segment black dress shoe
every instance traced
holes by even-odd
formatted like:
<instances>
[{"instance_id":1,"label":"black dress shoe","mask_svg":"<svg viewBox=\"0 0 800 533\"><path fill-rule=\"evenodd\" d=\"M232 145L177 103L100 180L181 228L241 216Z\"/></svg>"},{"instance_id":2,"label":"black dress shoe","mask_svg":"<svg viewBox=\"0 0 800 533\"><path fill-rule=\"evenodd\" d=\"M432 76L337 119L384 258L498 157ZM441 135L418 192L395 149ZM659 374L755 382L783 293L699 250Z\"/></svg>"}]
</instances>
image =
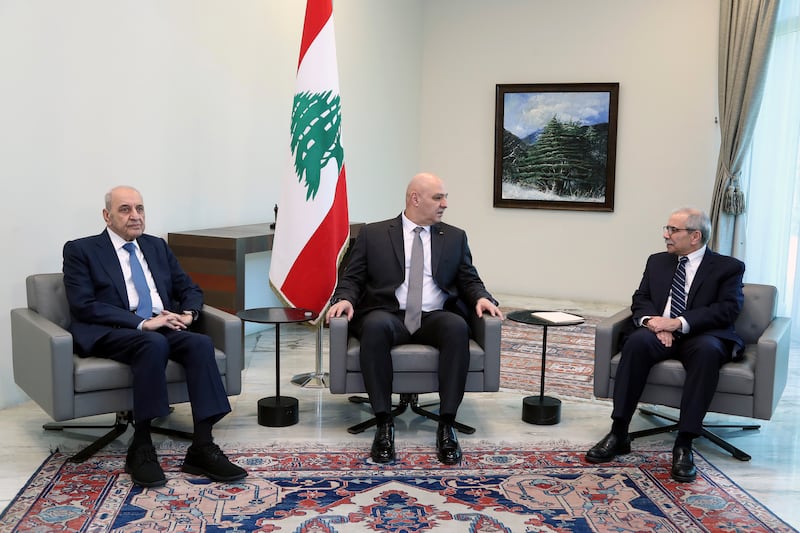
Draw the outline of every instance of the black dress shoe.
<instances>
[{"instance_id":1,"label":"black dress shoe","mask_svg":"<svg viewBox=\"0 0 800 533\"><path fill-rule=\"evenodd\" d=\"M391 462L395 460L394 431L394 426L392 422L378 423L371 448L370 456L374 462L383 464Z\"/></svg>"},{"instance_id":2,"label":"black dress shoe","mask_svg":"<svg viewBox=\"0 0 800 533\"><path fill-rule=\"evenodd\" d=\"M158 462L156 453L152 444L148 444L129 448L127 455L125 466L125 472L131 475L133 483L145 487L156 487L166 485L166 478Z\"/></svg>"},{"instance_id":3,"label":"black dress shoe","mask_svg":"<svg viewBox=\"0 0 800 533\"><path fill-rule=\"evenodd\" d=\"M693 459L693 454L690 447L676 446L673 450L673 455L671 473L672 479L679 482L693 482L696 478L696 468Z\"/></svg>"},{"instance_id":4,"label":"black dress shoe","mask_svg":"<svg viewBox=\"0 0 800 533\"><path fill-rule=\"evenodd\" d=\"M452 425L440 422L437 429L436 439L437 457L440 462L447 465L451 465L458 464L462 458L462 452L456 434L455 430Z\"/></svg>"},{"instance_id":5,"label":"black dress shoe","mask_svg":"<svg viewBox=\"0 0 800 533\"><path fill-rule=\"evenodd\" d=\"M617 455L630 453L631 449L631 441L629 435L622 439L613 433L609 433L587 452L585 456L586 460L591 463L601 463L608 462L614 459Z\"/></svg>"},{"instance_id":6,"label":"black dress shoe","mask_svg":"<svg viewBox=\"0 0 800 533\"><path fill-rule=\"evenodd\" d=\"M200 445L199 446L194 444L189 447L182 466L182 471L187 473L205 476L215 481L229 482L238 480L247 476L247 471L237 465L233 464L225 455L216 444L212 443Z\"/></svg>"}]
</instances>

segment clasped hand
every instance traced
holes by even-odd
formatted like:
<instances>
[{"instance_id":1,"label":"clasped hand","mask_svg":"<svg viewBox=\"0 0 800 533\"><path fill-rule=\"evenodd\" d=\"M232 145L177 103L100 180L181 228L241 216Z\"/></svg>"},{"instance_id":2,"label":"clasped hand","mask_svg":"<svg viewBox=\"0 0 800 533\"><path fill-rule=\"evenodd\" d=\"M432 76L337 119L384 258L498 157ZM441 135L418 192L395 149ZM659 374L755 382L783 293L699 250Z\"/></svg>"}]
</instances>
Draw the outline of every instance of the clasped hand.
<instances>
[{"instance_id":1,"label":"clasped hand","mask_svg":"<svg viewBox=\"0 0 800 533\"><path fill-rule=\"evenodd\" d=\"M676 318L671 318L656 316L650 318L645 326L648 329L653 332L662 344L667 347L671 347L674 340L674 336L673 333L681 329L682 325L681 321Z\"/></svg>"},{"instance_id":2,"label":"clasped hand","mask_svg":"<svg viewBox=\"0 0 800 533\"><path fill-rule=\"evenodd\" d=\"M158 315L148 319L143 322L142 327L143 330L153 331L165 327L174 330L185 330L192 322L192 316L189 314L179 314L165 310Z\"/></svg>"}]
</instances>

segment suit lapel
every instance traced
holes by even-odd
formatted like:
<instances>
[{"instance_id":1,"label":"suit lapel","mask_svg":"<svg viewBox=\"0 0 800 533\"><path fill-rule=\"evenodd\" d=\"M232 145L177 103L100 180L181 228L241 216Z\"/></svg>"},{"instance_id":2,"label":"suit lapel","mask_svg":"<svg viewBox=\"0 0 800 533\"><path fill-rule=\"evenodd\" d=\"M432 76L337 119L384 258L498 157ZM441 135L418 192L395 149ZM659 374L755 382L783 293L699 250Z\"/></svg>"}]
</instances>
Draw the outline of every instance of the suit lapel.
<instances>
[{"instance_id":1,"label":"suit lapel","mask_svg":"<svg viewBox=\"0 0 800 533\"><path fill-rule=\"evenodd\" d=\"M716 254L707 249L703 257L690 287L689 293L687 295L687 308L690 308L694 298L702 284L713 270L713 266L716 260Z\"/></svg>"},{"instance_id":2,"label":"suit lapel","mask_svg":"<svg viewBox=\"0 0 800 533\"><path fill-rule=\"evenodd\" d=\"M165 306L169 305L165 298L167 294L165 283L162 278L163 270L158 262L159 256L158 252L152 240L142 235L137 241L141 249L146 261L151 274L156 285L156 289Z\"/></svg>"},{"instance_id":3,"label":"suit lapel","mask_svg":"<svg viewBox=\"0 0 800 533\"><path fill-rule=\"evenodd\" d=\"M108 234L105 231L98 236L97 243L97 252L99 263L106 272L118 293L122 302L129 306L128 296L123 274L118 255Z\"/></svg>"},{"instance_id":4,"label":"suit lapel","mask_svg":"<svg viewBox=\"0 0 800 533\"><path fill-rule=\"evenodd\" d=\"M400 267L402 273L405 268L405 261L404 242L402 221L400 217L391 222L388 229L388 234L395 257L395 259Z\"/></svg>"},{"instance_id":5,"label":"suit lapel","mask_svg":"<svg viewBox=\"0 0 800 533\"><path fill-rule=\"evenodd\" d=\"M430 226L431 238L431 274L435 279L437 272L439 263L442 256L442 250L444 246L445 234L442 226L435 224Z\"/></svg>"},{"instance_id":6,"label":"suit lapel","mask_svg":"<svg viewBox=\"0 0 800 533\"><path fill-rule=\"evenodd\" d=\"M678 262L678 257L673 254L665 254L666 259L660 267L664 269L664 273L657 276L656 280L659 285L659 289L654 291L654 297L658 294L659 299L654 301L657 305L658 308L661 312L666 306L667 301L671 294L671 287Z\"/></svg>"}]
</instances>

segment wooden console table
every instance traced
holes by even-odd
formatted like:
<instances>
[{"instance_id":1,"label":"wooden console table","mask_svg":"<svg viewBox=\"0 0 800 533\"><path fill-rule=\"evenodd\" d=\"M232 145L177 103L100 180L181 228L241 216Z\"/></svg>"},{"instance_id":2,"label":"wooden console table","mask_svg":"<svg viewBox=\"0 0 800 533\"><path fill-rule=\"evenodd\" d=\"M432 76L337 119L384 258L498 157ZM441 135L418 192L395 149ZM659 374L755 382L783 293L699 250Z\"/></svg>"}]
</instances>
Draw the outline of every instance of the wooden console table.
<instances>
[{"instance_id":1,"label":"wooden console table","mask_svg":"<svg viewBox=\"0 0 800 533\"><path fill-rule=\"evenodd\" d=\"M274 232L269 223L262 223L178 232L168 234L168 242L182 267L204 291L205 303L232 313L245 309L245 254L268 251L272 249ZM351 244L364 224L360 223L350 223Z\"/></svg>"}]
</instances>

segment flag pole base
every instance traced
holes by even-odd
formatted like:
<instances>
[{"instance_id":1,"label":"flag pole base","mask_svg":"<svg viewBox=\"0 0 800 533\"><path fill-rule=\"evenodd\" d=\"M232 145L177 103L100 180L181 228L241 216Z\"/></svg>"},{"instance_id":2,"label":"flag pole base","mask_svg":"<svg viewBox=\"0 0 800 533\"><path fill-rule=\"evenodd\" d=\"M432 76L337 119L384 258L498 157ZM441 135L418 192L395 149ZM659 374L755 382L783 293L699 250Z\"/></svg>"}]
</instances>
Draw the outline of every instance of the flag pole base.
<instances>
[{"instance_id":1,"label":"flag pole base","mask_svg":"<svg viewBox=\"0 0 800 533\"><path fill-rule=\"evenodd\" d=\"M323 321L320 319L316 337L316 358L315 371L296 375L290 380L294 384L304 388L328 388L328 382L329 374L322 370L323 333Z\"/></svg>"},{"instance_id":2,"label":"flag pole base","mask_svg":"<svg viewBox=\"0 0 800 533\"><path fill-rule=\"evenodd\" d=\"M308 372L310 373L299 374L292 377L292 383L304 388L328 388L329 373L322 373Z\"/></svg>"}]
</instances>

